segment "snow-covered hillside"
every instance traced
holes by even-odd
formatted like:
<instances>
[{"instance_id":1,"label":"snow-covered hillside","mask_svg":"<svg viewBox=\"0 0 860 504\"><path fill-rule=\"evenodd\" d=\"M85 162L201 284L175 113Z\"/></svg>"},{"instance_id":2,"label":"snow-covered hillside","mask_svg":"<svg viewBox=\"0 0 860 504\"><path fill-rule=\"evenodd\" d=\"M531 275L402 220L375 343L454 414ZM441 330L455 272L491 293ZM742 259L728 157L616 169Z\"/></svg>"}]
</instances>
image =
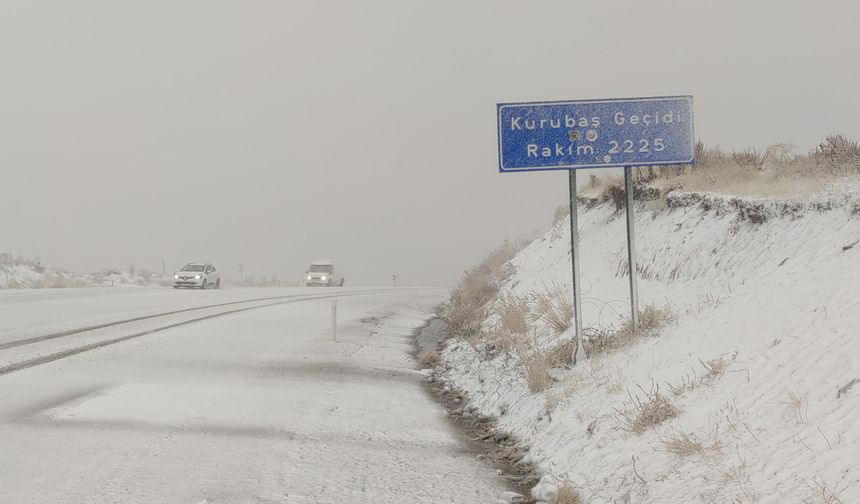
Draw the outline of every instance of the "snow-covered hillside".
<instances>
[{"instance_id":1,"label":"snow-covered hillside","mask_svg":"<svg viewBox=\"0 0 860 504\"><path fill-rule=\"evenodd\" d=\"M79 274L41 265L38 261L31 260L3 252L0 256L0 289L29 288L70 288L77 287L170 285L169 279L163 279L161 275L144 270L122 271L111 269L95 273Z\"/></svg>"},{"instance_id":2,"label":"snow-covered hillside","mask_svg":"<svg viewBox=\"0 0 860 504\"><path fill-rule=\"evenodd\" d=\"M587 503L860 503L860 389L860 309L860 193L841 188L801 201L733 198L714 194L674 193L640 204L636 219L640 304L670 308L675 320L667 327L623 350L601 354L568 369L551 371L552 386L543 392L530 392L518 352L505 352L477 341L450 340L438 374L464 392L481 414L498 417L500 426L531 445L530 457L548 475L533 493L542 500L553 501L555 489L566 481ZM624 213L610 203L584 198L579 205L584 326L594 329L620 325L629 312ZM525 297L558 285L570 290L569 219L564 219L510 261L515 270L502 286L501 298ZM662 407L665 414L652 423L631 425L651 407ZM524 337L537 341L546 332L538 324ZM573 337L570 330L552 337L562 342ZM495 323L492 317L483 324L486 330Z\"/></svg>"}]
</instances>

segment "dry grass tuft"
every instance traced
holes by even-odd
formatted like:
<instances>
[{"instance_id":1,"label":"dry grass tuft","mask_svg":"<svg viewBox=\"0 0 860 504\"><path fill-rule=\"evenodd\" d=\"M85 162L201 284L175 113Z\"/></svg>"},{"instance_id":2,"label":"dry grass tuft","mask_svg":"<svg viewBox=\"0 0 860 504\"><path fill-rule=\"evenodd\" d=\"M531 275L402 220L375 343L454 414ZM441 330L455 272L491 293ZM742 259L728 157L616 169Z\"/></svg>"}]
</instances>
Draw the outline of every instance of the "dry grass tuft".
<instances>
[{"instance_id":1,"label":"dry grass tuft","mask_svg":"<svg viewBox=\"0 0 860 504\"><path fill-rule=\"evenodd\" d=\"M680 384L667 384L673 395L680 396L699 387L705 383L712 382L724 374L730 363L722 356L706 361L698 360L705 370L704 376L699 376L695 370L683 377Z\"/></svg>"},{"instance_id":2,"label":"dry grass tuft","mask_svg":"<svg viewBox=\"0 0 860 504\"><path fill-rule=\"evenodd\" d=\"M474 347L479 341L484 341L492 345L496 351L510 354L516 345L515 339L508 333L494 329L491 330L483 334L474 336L468 340Z\"/></svg>"},{"instance_id":3,"label":"dry grass tuft","mask_svg":"<svg viewBox=\"0 0 860 504\"><path fill-rule=\"evenodd\" d=\"M543 293L534 296L534 303L538 319L544 321L557 334L561 334L569 330L572 325L572 320L574 317L574 308L572 300L572 295L567 289L555 284L552 288Z\"/></svg>"},{"instance_id":4,"label":"dry grass tuft","mask_svg":"<svg viewBox=\"0 0 860 504\"><path fill-rule=\"evenodd\" d=\"M752 148L744 151L735 151L731 153L731 159L736 165L747 168L761 169L765 160L765 156L759 153L756 149Z\"/></svg>"},{"instance_id":5,"label":"dry grass tuft","mask_svg":"<svg viewBox=\"0 0 860 504\"><path fill-rule=\"evenodd\" d=\"M660 307L649 305L641 311L639 326L634 332L632 322L628 319L618 328L611 327L600 329L589 329L584 340L585 348L589 356L607 353L626 348L643 338L656 336L664 328L674 322L675 318L670 306Z\"/></svg>"},{"instance_id":6,"label":"dry grass tuft","mask_svg":"<svg viewBox=\"0 0 860 504\"><path fill-rule=\"evenodd\" d=\"M622 369L616 369L614 373L610 376L607 382L606 387L607 392L611 394L616 394L622 392L624 389L625 382L626 380L621 370Z\"/></svg>"},{"instance_id":7,"label":"dry grass tuft","mask_svg":"<svg viewBox=\"0 0 860 504\"><path fill-rule=\"evenodd\" d=\"M572 339L558 345L547 351L549 361L552 363L553 367L565 366L573 363L573 355L576 349L576 340Z\"/></svg>"},{"instance_id":8,"label":"dry grass tuft","mask_svg":"<svg viewBox=\"0 0 860 504\"><path fill-rule=\"evenodd\" d=\"M676 429L671 429L668 431L660 434L658 444L657 450L672 453L681 457L686 457L694 455L705 455L722 452L722 447L719 437L719 433L716 429L708 433L707 436L701 437L694 433L683 432Z\"/></svg>"},{"instance_id":9,"label":"dry grass tuft","mask_svg":"<svg viewBox=\"0 0 860 504\"><path fill-rule=\"evenodd\" d=\"M480 334L482 324L488 314L487 306L497 295L503 282L513 274L513 268L508 262L523 248L524 243L518 242L507 242L489 254L480 264L465 272L460 283L451 293L450 299L442 313L443 317L448 324L451 335L465 339L469 339Z\"/></svg>"},{"instance_id":10,"label":"dry grass tuft","mask_svg":"<svg viewBox=\"0 0 860 504\"><path fill-rule=\"evenodd\" d=\"M565 482L559 489L558 495L554 501L554 504L583 504L584 500L583 499L570 482Z\"/></svg>"},{"instance_id":11,"label":"dry grass tuft","mask_svg":"<svg viewBox=\"0 0 860 504\"><path fill-rule=\"evenodd\" d=\"M538 348L536 344L522 340L515 343L515 349L517 357L522 367L529 386L529 390L534 393L544 391L551 387L553 382L549 374L550 369L558 368L571 363L573 350L575 342L569 341L547 349Z\"/></svg>"},{"instance_id":12,"label":"dry grass tuft","mask_svg":"<svg viewBox=\"0 0 860 504\"><path fill-rule=\"evenodd\" d=\"M738 492L732 497L731 504L759 504L759 494L751 488L750 484L749 477L746 473L747 468L746 463L742 460L740 465L732 465L727 471L721 471L726 479L735 483L738 488Z\"/></svg>"},{"instance_id":13,"label":"dry grass tuft","mask_svg":"<svg viewBox=\"0 0 860 504\"><path fill-rule=\"evenodd\" d=\"M551 367L548 361L544 355L538 354L526 357L521 357L521 361L523 369L528 385L529 390L533 393L543 392L552 386L552 380L549 375L549 371Z\"/></svg>"},{"instance_id":14,"label":"dry grass tuft","mask_svg":"<svg viewBox=\"0 0 860 504\"><path fill-rule=\"evenodd\" d=\"M553 216L553 227L559 224L559 223L570 215L570 206L568 202L566 204L558 206L555 210Z\"/></svg>"},{"instance_id":15,"label":"dry grass tuft","mask_svg":"<svg viewBox=\"0 0 860 504\"><path fill-rule=\"evenodd\" d=\"M667 383L668 388L673 395L677 397L684 395L686 392L694 390L702 383L702 379L701 379L693 373L693 376L685 375L682 379L680 384Z\"/></svg>"},{"instance_id":16,"label":"dry grass tuft","mask_svg":"<svg viewBox=\"0 0 860 504\"><path fill-rule=\"evenodd\" d=\"M635 168L636 198L649 198L652 194L648 187L656 189L656 194L679 189L689 191L714 191L739 195L770 196L801 196L822 189L828 183L842 177L860 174L860 144L841 135L830 135L813 151L806 153L799 152L796 146L789 144L773 144L763 152L753 149L729 152L716 148L706 148L702 142L698 142L696 148L696 165L662 166ZM605 202L612 202L618 210L623 209L625 192L621 180L616 177L602 177L592 183L592 189L601 188L601 199Z\"/></svg>"},{"instance_id":17,"label":"dry grass tuft","mask_svg":"<svg viewBox=\"0 0 860 504\"><path fill-rule=\"evenodd\" d=\"M640 323L638 332L644 335L658 331L676 320L669 306L658 307L653 305L647 305L644 310L640 313Z\"/></svg>"},{"instance_id":18,"label":"dry grass tuft","mask_svg":"<svg viewBox=\"0 0 860 504\"><path fill-rule=\"evenodd\" d=\"M813 154L813 157L819 165L823 165L829 169L839 172L860 170L860 144L842 135L829 135L822 144L818 146Z\"/></svg>"},{"instance_id":19,"label":"dry grass tuft","mask_svg":"<svg viewBox=\"0 0 860 504\"><path fill-rule=\"evenodd\" d=\"M434 351L424 351L419 354L417 359L419 364L423 367L428 368L434 367L438 365L441 361L440 355Z\"/></svg>"},{"instance_id":20,"label":"dry grass tuft","mask_svg":"<svg viewBox=\"0 0 860 504\"><path fill-rule=\"evenodd\" d=\"M800 386L786 391L785 400L781 402L790 408L797 424L805 424L808 420L808 392Z\"/></svg>"},{"instance_id":21,"label":"dry grass tuft","mask_svg":"<svg viewBox=\"0 0 860 504\"><path fill-rule=\"evenodd\" d=\"M579 389L582 383L581 377L575 375L565 380L562 387L546 394L544 407L545 411L550 412L554 411L560 404L576 393Z\"/></svg>"},{"instance_id":22,"label":"dry grass tuft","mask_svg":"<svg viewBox=\"0 0 860 504\"><path fill-rule=\"evenodd\" d=\"M668 433L661 434L659 442L660 447L658 451L664 451L675 454L682 457L691 456L697 454L703 454L705 450L703 444L694 433L689 433L673 430Z\"/></svg>"},{"instance_id":23,"label":"dry grass tuft","mask_svg":"<svg viewBox=\"0 0 860 504\"><path fill-rule=\"evenodd\" d=\"M527 299L510 295L500 297L493 305L492 312L492 327L485 331L474 335L468 340L474 345L482 341L491 344L496 351L510 354L511 352L524 344L524 338L529 332L530 307Z\"/></svg>"},{"instance_id":24,"label":"dry grass tuft","mask_svg":"<svg viewBox=\"0 0 860 504\"><path fill-rule=\"evenodd\" d=\"M705 378L708 379L713 380L723 375L729 364L722 356L708 361L700 361L701 365L705 368L706 372Z\"/></svg>"},{"instance_id":25,"label":"dry grass tuft","mask_svg":"<svg viewBox=\"0 0 860 504\"><path fill-rule=\"evenodd\" d=\"M557 393L549 393L544 398L544 412L550 413L554 411L562 402L564 398L561 394Z\"/></svg>"},{"instance_id":26,"label":"dry grass tuft","mask_svg":"<svg viewBox=\"0 0 860 504\"><path fill-rule=\"evenodd\" d=\"M599 414L594 410L584 406L575 410L574 415L577 420L581 423L587 423L597 418Z\"/></svg>"},{"instance_id":27,"label":"dry grass tuft","mask_svg":"<svg viewBox=\"0 0 860 504\"><path fill-rule=\"evenodd\" d=\"M804 481L804 484L810 489L821 504L843 504L843 501L840 496L848 487L848 485L840 489L838 486L830 487L823 478L815 478L812 484L808 482Z\"/></svg>"},{"instance_id":28,"label":"dry grass tuft","mask_svg":"<svg viewBox=\"0 0 860 504\"><path fill-rule=\"evenodd\" d=\"M511 335L523 335L527 334L529 329L528 320L530 313L528 302L525 298L508 295L500 298L496 304L494 310L497 317L499 328L502 332Z\"/></svg>"},{"instance_id":29,"label":"dry grass tuft","mask_svg":"<svg viewBox=\"0 0 860 504\"><path fill-rule=\"evenodd\" d=\"M645 394L645 400L630 395L633 405L623 410L616 410L616 416L623 429L639 434L646 430L680 414L680 410L659 392L659 388L655 384L649 392L640 388Z\"/></svg>"},{"instance_id":30,"label":"dry grass tuft","mask_svg":"<svg viewBox=\"0 0 860 504\"><path fill-rule=\"evenodd\" d=\"M781 196L801 195L821 189L827 183L839 177L860 174L860 144L840 135L830 135L814 151L804 154L799 152L795 146L788 144L777 144L769 146L762 154L754 149L729 153L716 148L706 148L700 141L696 150L697 165L693 166L665 167L652 167L638 170L638 181L666 190L678 188L691 191L716 191L740 195Z\"/></svg>"}]
</instances>

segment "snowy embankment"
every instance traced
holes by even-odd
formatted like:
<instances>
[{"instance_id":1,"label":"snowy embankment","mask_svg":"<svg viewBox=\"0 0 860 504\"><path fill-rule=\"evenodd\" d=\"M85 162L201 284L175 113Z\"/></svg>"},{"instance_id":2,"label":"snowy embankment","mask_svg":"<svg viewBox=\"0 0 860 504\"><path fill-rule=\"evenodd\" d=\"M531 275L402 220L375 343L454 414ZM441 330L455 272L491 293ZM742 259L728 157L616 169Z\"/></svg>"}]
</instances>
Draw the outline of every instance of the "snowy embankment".
<instances>
[{"instance_id":1,"label":"snowy embankment","mask_svg":"<svg viewBox=\"0 0 860 504\"><path fill-rule=\"evenodd\" d=\"M531 392L523 371L522 354L479 341L449 340L438 375L464 392L480 414L497 417L500 426L531 446L529 458L547 475L532 493L538 500L555 501L555 488L566 484L588 503L860 503L860 383L860 337L860 209L857 192L842 190L804 201L742 199L705 194L675 193L638 205L636 220L640 304L670 308L674 320L659 331L619 350L593 355L586 362L548 372L552 379L547 390ZM629 311L624 213L610 202L580 201L580 224L584 325L590 329L620 326ZM515 272L501 285L500 298L518 299L559 285L570 290L569 219L564 219L511 260ZM530 333L518 336L547 344L572 339L571 329L555 335L532 321ZM488 334L499 321L491 315L482 326Z\"/></svg>"},{"instance_id":2,"label":"snowy embankment","mask_svg":"<svg viewBox=\"0 0 860 504\"><path fill-rule=\"evenodd\" d=\"M19 257L3 252L0 256L0 289L35 288L64 288L87 287L116 286L146 286L169 285L171 281L155 273L144 270L122 271L111 269L105 270L97 273L79 274L43 266L38 262Z\"/></svg>"}]
</instances>

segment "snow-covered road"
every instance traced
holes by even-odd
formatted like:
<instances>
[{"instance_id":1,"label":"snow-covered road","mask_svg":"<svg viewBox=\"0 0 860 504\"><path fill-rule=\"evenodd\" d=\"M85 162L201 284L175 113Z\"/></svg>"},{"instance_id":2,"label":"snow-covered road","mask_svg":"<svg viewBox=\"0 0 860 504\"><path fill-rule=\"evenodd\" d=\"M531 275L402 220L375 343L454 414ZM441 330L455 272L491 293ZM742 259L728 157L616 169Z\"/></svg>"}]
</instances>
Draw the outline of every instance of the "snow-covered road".
<instances>
[{"instance_id":1,"label":"snow-covered road","mask_svg":"<svg viewBox=\"0 0 860 504\"><path fill-rule=\"evenodd\" d=\"M491 466L481 463L449 426L442 409L422 390L424 377L413 369L411 332L425 321L446 292L436 290L266 289L195 292L166 289L109 289L0 295L0 343L150 314L255 298L289 296L287 303L214 317L0 375L0 502L29 503L135 502L206 503L474 503L495 502L503 488ZM340 331L337 344L330 341L330 297L306 300L305 296L344 294L338 300ZM123 325L103 329L101 335L116 337L141 328ZM69 345L66 337L40 343ZM193 318L201 313L190 312L176 317Z\"/></svg>"}]
</instances>

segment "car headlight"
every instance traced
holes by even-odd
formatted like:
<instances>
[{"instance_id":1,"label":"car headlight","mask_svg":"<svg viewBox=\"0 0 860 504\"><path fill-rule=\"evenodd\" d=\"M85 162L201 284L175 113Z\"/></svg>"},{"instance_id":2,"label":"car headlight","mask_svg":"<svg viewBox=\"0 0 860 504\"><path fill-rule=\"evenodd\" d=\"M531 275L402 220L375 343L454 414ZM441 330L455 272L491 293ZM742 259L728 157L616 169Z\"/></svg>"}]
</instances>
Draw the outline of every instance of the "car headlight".
<instances>
[{"instance_id":1,"label":"car headlight","mask_svg":"<svg viewBox=\"0 0 860 504\"><path fill-rule=\"evenodd\" d=\"M307 276L307 280L312 280L312 277L311 276Z\"/></svg>"},{"instance_id":2,"label":"car headlight","mask_svg":"<svg viewBox=\"0 0 860 504\"><path fill-rule=\"evenodd\" d=\"M177 274L175 274L174 277L174 279L179 279L179 275Z\"/></svg>"},{"instance_id":3,"label":"car headlight","mask_svg":"<svg viewBox=\"0 0 860 504\"><path fill-rule=\"evenodd\" d=\"M198 280L200 280L202 278L201 275L195 275L195 277L194 278Z\"/></svg>"},{"instance_id":4,"label":"car headlight","mask_svg":"<svg viewBox=\"0 0 860 504\"><path fill-rule=\"evenodd\" d=\"M327 277L323 275L321 278L322 281L325 281Z\"/></svg>"}]
</instances>

